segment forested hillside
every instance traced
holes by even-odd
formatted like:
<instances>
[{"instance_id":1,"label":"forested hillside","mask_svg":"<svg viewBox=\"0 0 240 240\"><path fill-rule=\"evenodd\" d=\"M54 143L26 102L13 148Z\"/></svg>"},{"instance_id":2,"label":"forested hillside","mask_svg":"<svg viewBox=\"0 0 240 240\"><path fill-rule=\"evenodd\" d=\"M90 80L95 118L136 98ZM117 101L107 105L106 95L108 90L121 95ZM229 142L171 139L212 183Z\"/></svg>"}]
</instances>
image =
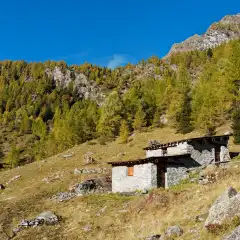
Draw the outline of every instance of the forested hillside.
<instances>
[{"instance_id":1,"label":"forested hillside","mask_svg":"<svg viewBox=\"0 0 240 240\"><path fill-rule=\"evenodd\" d=\"M126 143L132 131L145 131L150 127L162 127L166 125L174 128L176 132L185 133L195 130L199 130L204 134L214 134L216 128L227 122L232 125L234 131L236 143L240 141L240 110L239 97L240 75L240 40L233 40L218 47L202 51L178 52L163 60L156 57L152 57L135 65L130 64L113 70L99 67L86 63L79 66L68 66L63 62L28 63L23 61L0 61L0 155L1 161L5 167L13 167L58 153L72 146L89 140L98 138L101 144L115 138L119 138L119 143Z\"/></svg>"}]
</instances>

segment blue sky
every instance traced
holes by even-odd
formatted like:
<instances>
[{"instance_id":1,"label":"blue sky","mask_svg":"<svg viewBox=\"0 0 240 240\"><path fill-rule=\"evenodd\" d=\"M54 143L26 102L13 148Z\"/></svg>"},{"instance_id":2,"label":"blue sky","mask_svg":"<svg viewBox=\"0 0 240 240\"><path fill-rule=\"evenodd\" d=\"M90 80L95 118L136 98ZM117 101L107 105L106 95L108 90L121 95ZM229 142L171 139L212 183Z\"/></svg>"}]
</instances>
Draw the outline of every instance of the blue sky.
<instances>
[{"instance_id":1,"label":"blue sky","mask_svg":"<svg viewBox=\"0 0 240 240\"><path fill-rule=\"evenodd\" d=\"M104 0L94 0L90 1L74 0L26 0L22 1L16 0L9 0L7 1L1 1L0 14L0 21L1 25L0 36L0 59L35 61L56 60L64 60L69 64L80 64L86 61L99 65L113 67L131 62L135 63L142 59L146 59L152 55L163 56L167 53L173 43L179 42L196 33L200 34L204 32L212 22L220 20L223 16L240 12L240 0L203 0L199 1L193 0Z\"/></svg>"}]
</instances>

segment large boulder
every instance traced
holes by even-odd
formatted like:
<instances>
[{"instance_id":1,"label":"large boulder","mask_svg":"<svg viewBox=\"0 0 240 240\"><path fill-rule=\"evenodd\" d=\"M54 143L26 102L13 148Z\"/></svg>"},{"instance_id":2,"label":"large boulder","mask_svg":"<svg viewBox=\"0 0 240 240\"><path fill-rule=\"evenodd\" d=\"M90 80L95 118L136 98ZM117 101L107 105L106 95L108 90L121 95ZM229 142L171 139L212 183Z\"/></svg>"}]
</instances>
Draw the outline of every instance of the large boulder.
<instances>
[{"instance_id":1,"label":"large boulder","mask_svg":"<svg viewBox=\"0 0 240 240\"><path fill-rule=\"evenodd\" d=\"M75 189L74 189L76 194L80 195L84 195L85 194L90 193L97 189L97 185L95 181L91 179L76 185Z\"/></svg>"},{"instance_id":2,"label":"large boulder","mask_svg":"<svg viewBox=\"0 0 240 240\"><path fill-rule=\"evenodd\" d=\"M210 208L208 218L207 218L205 223L205 227L209 229L214 228L221 225L226 221L233 220L234 217L239 216L240 218L240 193L237 193L237 192L234 188L230 187L223 194L218 197Z\"/></svg>"},{"instance_id":3,"label":"large boulder","mask_svg":"<svg viewBox=\"0 0 240 240\"><path fill-rule=\"evenodd\" d=\"M223 238L223 240L239 240L240 238L240 226L236 227L238 228L234 228L236 229L230 234Z\"/></svg>"}]
</instances>

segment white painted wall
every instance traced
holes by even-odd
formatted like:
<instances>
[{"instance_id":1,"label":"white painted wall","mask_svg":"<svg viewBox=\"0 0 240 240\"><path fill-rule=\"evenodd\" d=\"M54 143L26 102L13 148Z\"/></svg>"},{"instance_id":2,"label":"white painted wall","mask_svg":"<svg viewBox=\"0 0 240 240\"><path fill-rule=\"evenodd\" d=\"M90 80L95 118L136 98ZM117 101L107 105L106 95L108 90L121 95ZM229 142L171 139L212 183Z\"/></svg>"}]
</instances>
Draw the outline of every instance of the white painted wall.
<instances>
[{"instance_id":1,"label":"white painted wall","mask_svg":"<svg viewBox=\"0 0 240 240\"><path fill-rule=\"evenodd\" d=\"M180 143L176 146L170 147L167 148L167 155L170 156L177 155L186 154L190 152L190 145L186 142L182 143ZM146 158L152 157L163 156L163 152L162 149L159 149L155 150L147 150L146 153Z\"/></svg>"},{"instance_id":2,"label":"white painted wall","mask_svg":"<svg viewBox=\"0 0 240 240\"><path fill-rule=\"evenodd\" d=\"M186 142L182 142L184 143L179 143L177 146L169 147L168 146L167 153L169 156L176 155L185 154L189 153L189 144Z\"/></svg>"},{"instance_id":3,"label":"white painted wall","mask_svg":"<svg viewBox=\"0 0 240 240\"><path fill-rule=\"evenodd\" d=\"M112 191L115 192L130 192L138 190L150 189L154 187L157 187L157 173L156 175L157 170L156 166L152 163L145 163L147 164L135 165L134 168L134 176L128 176L128 167L126 166L113 166L112 171Z\"/></svg>"},{"instance_id":4,"label":"white painted wall","mask_svg":"<svg viewBox=\"0 0 240 240\"><path fill-rule=\"evenodd\" d=\"M158 149L156 150L147 150L146 153L146 158L153 157L162 156L163 155L162 150L163 149Z\"/></svg>"}]
</instances>

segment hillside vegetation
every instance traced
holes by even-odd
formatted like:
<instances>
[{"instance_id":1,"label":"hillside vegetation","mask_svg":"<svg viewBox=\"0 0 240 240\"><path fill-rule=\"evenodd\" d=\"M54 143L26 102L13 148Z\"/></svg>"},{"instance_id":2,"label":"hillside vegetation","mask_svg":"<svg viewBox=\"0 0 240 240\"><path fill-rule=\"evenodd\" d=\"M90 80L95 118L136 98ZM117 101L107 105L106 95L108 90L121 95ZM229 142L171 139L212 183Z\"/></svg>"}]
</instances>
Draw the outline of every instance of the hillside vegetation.
<instances>
[{"instance_id":1,"label":"hillside vegetation","mask_svg":"<svg viewBox=\"0 0 240 240\"><path fill-rule=\"evenodd\" d=\"M152 127L160 127L167 125L175 129L175 132L186 133L196 130L209 135L215 134L216 128L228 122L233 127L236 143L240 141L239 121L240 117L239 102L240 56L240 40L234 40L216 48L203 51L182 52L174 54L167 60L163 60L153 57L136 65L129 65L113 70L85 64L78 66L68 66L63 62L27 63L23 61L4 61L0 63L0 157L5 166L12 167L56 154L66 149L89 140L98 138L102 144L108 141L119 137L119 141L125 143L131 132L145 130Z\"/></svg>"},{"instance_id":2,"label":"hillside vegetation","mask_svg":"<svg viewBox=\"0 0 240 240\"><path fill-rule=\"evenodd\" d=\"M84 168L108 167L106 162L122 159L133 159L144 156L143 148L150 139L158 139L163 142L198 136L200 132L193 132L185 135L175 134L174 130L167 128L161 128L142 133L137 133L129 139L129 144L120 144L116 140L106 145L101 145L94 140L72 148L65 152L44 160L13 169L0 172L0 182L7 187L0 192L0 234L1 229L11 237L12 231L22 219L29 219L33 218L42 211L50 210L62 218L60 224L52 226L43 226L25 229L17 234L13 239L43 239L47 240L54 239L110 239L127 239L131 240L140 239L150 235L164 232L168 226L179 224L185 232L179 239L189 240L194 239L219 239L234 227L231 223L225 230L215 233L210 233L205 230L203 223L194 221L196 216L207 212L210 206L217 196L223 192L227 187L232 186L240 190L238 178L240 172L238 163L233 164L229 169L221 173L217 183L203 186L191 183L182 184L168 190L158 189L146 195L126 196L115 194L104 194L80 196L65 202L57 202L49 198L61 191L67 191L69 187L86 179L103 176L100 174L87 174L73 175L74 168L82 168L84 155L90 151L97 162ZM216 130L218 135L230 129L226 126ZM240 150L238 146L234 145L231 138L230 149ZM20 178L6 185L9 180L19 174ZM44 179L48 177L57 177L48 183ZM72 157L64 158L64 154L72 153Z\"/></svg>"}]
</instances>

